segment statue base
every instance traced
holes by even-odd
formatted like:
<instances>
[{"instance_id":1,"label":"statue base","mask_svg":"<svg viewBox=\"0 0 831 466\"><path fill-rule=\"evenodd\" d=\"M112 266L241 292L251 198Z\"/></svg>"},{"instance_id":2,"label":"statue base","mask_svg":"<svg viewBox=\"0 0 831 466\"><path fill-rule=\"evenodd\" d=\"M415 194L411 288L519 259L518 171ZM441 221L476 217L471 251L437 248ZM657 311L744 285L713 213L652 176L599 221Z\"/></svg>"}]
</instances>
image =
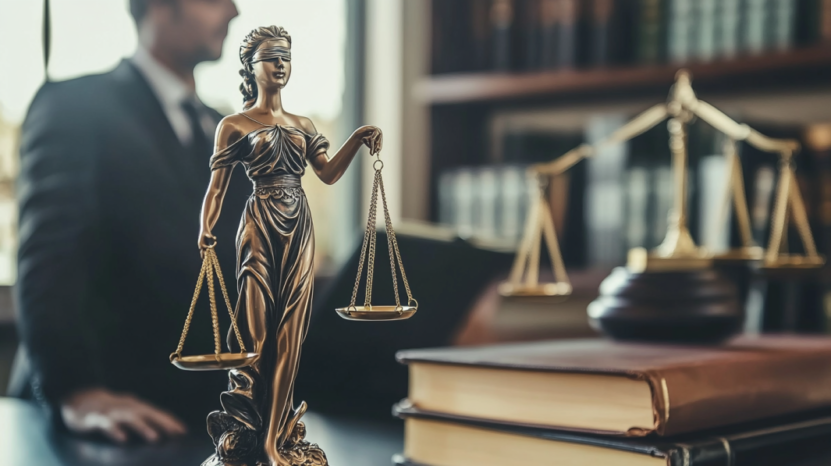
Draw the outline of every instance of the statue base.
<instances>
[{"instance_id":1,"label":"statue base","mask_svg":"<svg viewBox=\"0 0 831 466\"><path fill-rule=\"evenodd\" d=\"M601 284L599 297L588 306L589 321L593 327L615 339L630 340L699 343L717 343L740 331L743 321L743 314L736 286L727 278L714 269L645 273L637 273L623 267L617 267Z\"/></svg>"},{"instance_id":2,"label":"statue base","mask_svg":"<svg viewBox=\"0 0 831 466\"><path fill-rule=\"evenodd\" d=\"M273 466L265 456L262 446L262 433L258 433L247 428L240 423L223 412L216 411L209 415L208 424L209 433L214 440L216 448L216 453L203 462L201 466ZM306 432L305 424L300 419L306 411L307 407L306 402L301 402L300 406L293 412L287 424L290 434L278 451L283 461L278 466L328 466L328 461L324 451L317 445L305 440Z\"/></svg>"},{"instance_id":3,"label":"statue base","mask_svg":"<svg viewBox=\"0 0 831 466\"><path fill-rule=\"evenodd\" d=\"M286 462L284 466L328 466L328 461L324 451L317 444L313 444L305 440L306 429L303 422L298 422L295 426L293 434L279 450ZM230 460L225 461L216 453L203 462L201 466L271 466L270 462L254 458Z\"/></svg>"}]
</instances>

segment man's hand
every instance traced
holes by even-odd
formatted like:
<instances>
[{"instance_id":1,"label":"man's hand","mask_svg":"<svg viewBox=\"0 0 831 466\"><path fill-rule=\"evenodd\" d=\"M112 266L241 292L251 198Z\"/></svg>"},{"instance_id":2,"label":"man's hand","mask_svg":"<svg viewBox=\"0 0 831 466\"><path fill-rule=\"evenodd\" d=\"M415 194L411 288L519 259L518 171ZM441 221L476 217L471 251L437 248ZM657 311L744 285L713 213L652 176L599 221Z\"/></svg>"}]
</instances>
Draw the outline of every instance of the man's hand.
<instances>
[{"instance_id":1,"label":"man's hand","mask_svg":"<svg viewBox=\"0 0 831 466\"><path fill-rule=\"evenodd\" d=\"M118 394L103 388L92 388L79 391L67 397L61 404L61 415L66 426L72 431L78 433L102 433L117 443L125 443L129 438L129 433L133 432L152 444L164 437L186 434L186 427L182 422L171 414L161 410L129 394Z\"/></svg>"}]
</instances>

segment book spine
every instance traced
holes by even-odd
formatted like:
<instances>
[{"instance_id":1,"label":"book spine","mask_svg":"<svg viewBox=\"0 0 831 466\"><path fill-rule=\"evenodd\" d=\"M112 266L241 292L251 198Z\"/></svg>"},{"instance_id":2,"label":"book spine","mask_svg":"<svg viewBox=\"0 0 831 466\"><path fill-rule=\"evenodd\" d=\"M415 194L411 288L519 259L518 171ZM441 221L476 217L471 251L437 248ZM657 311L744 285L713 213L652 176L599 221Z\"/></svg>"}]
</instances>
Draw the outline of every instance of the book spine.
<instances>
[{"instance_id":1,"label":"book spine","mask_svg":"<svg viewBox=\"0 0 831 466\"><path fill-rule=\"evenodd\" d=\"M743 10L743 51L750 55L759 55L765 51L766 44L767 6L768 0L744 0Z\"/></svg>"},{"instance_id":2,"label":"book spine","mask_svg":"<svg viewBox=\"0 0 831 466\"><path fill-rule=\"evenodd\" d=\"M728 209L725 216L725 199L727 195L727 162L724 156L715 153L703 155L699 163L698 172L699 237L701 246L706 247L708 252L717 254L726 251L729 246L729 220L730 210Z\"/></svg>"},{"instance_id":3,"label":"book spine","mask_svg":"<svg viewBox=\"0 0 831 466\"><path fill-rule=\"evenodd\" d=\"M612 60L610 47L611 27L612 14L614 10L614 0L594 0L591 6L590 21L591 39L590 37L591 49L590 63L595 66L604 66L610 64Z\"/></svg>"},{"instance_id":4,"label":"book spine","mask_svg":"<svg viewBox=\"0 0 831 466\"><path fill-rule=\"evenodd\" d=\"M529 202L528 183L525 177L525 169L520 166L505 166L500 170L499 179L500 193L498 201L499 235L509 241L518 242L523 234L522 228L524 224Z\"/></svg>"},{"instance_id":5,"label":"book spine","mask_svg":"<svg viewBox=\"0 0 831 466\"><path fill-rule=\"evenodd\" d=\"M645 246L648 238L648 215L650 187L649 184L649 169L644 166L635 166L626 171L626 204L625 208L626 222L624 233L626 240L626 245L627 249Z\"/></svg>"},{"instance_id":6,"label":"book spine","mask_svg":"<svg viewBox=\"0 0 831 466\"><path fill-rule=\"evenodd\" d=\"M691 42L691 31L692 21L691 12L692 0L669 0L668 10L668 58L671 63L680 64L687 62L690 58Z\"/></svg>"},{"instance_id":7,"label":"book spine","mask_svg":"<svg viewBox=\"0 0 831 466\"><path fill-rule=\"evenodd\" d=\"M713 60L716 54L715 44L716 36L716 17L717 0L696 0L695 11L693 15L696 21L696 26L694 46L694 55L697 60L704 62Z\"/></svg>"},{"instance_id":8,"label":"book spine","mask_svg":"<svg viewBox=\"0 0 831 466\"><path fill-rule=\"evenodd\" d=\"M493 239L498 237L497 216L497 207L498 189L496 168L492 167L482 167L477 170L475 184L476 201L477 210L475 232L478 237Z\"/></svg>"},{"instance_id":9,"label":"book spine","mask_svg":"<svg viewBox=\"0 0 831 466\"><path fill-rule=\"evenodd\" d=\"M663 0L640 0L638 44L637 58L640 63L647 64L652 64L659 63L662 57L663 15Z\"/></svg>"},{"instance_id":10,"label":"book spine","mask_svg":"<svg viewBox=\"0 0 831 466\"><path fill-rule=\"evenodd\" d=\"M741 4L740 0L720 0L715 21L717 21L715 52L718 57L729 59L735 58L738 54L739 50L740 12L741 8Z\"/></svg>"},{"instance_id":11,"label":"book spine","mask_svg":"<svg viewBox=\"0 0 831 466\"><path fill-rule=\"evenodd\" d=\"M490 30L489 7L489 3L484 0L472 0L468 2L467 11L470 17L470 44L472 48L470 60L472 61L471 69L474 71L484 71L489 69L490 56L489 37Z\"/></svg>"},{"instance_id":12,"label":"book spine","mask_svg":"<svg viewBox=\"0 0 831 466\"><path fill-rule=\"evenodd\" d=\"M824 446L827 442L826 438L831 434L831 425L826 417L779 426L775 426L747 433L716 438L704 439L688 443L674 445L667 453L669 466L710 466L733 465L739 466L764 464L775 465L789 465L802 464L804 460L809 460L803 464L829 464L828 451Z\"/></svg>"},{"instance_id":13,"label":"book spine","mask_svg":"<svg viewBox=\"0 0 831 466\"><path fill-rule=\"evenodd\" d=\"M521 32L520 34L523 46L522 61L522 69L527 70L535 70L540 68L541 54L540 48L542 19L541 12L542 0L526 0L519 3L519 8L522 19L521 24Z\"/></svg>"},{"instance_id":14,"label":"book spine","mask_svg":"<svg viewBox=\"0 0 831 466\"><path fill-rule=\"evenodd\" d=\"M509 71L512 67L512 42L513 28L515 17L515 0L492 0L490 11L490 16L492 48L493 69L499 71Z\"/></svg>"},{"instance_id":15,"label":"book spine","mask_svg":"<svg viewBox=\"0 0 831 466\"><path fill-rule=\"evenodd\" d=\"M809 218L814 232L818 253L828 256L831 251L831 125L823 124L809 125L804 131L803 146L810 155L811 167L808 171L812 178L810 182L813 199L806 200L807 206L813 204L813 211ZM819 281L819 288L820 298L818 302L823 320L823 330L827 333L831 333L831 282L827 277Z\"/></svg>"},{"instance_id":16,"label":"book spine","mask_svg":"<svg viewBox=\"0 0 831 466\"><path fill-rule=\"evenodd\" d=\"M820 8L821 10L819 15L821 19L820 22L819 35L822 42L831 42L831 0L821 0L822 2Z\"/></svg>"},{"instance_id":17,"label":"book spine","mask_svg":"<svg viewBox=\"0 0 831 466\"><path fill-rule=\"evenodd\" d=\"M792 47L794 40L794 29L796 17L796 7L795 0L768 0L771 2L772 36L772 48L779 51L786 51Z\"/></svg>"},{"instance_id":18,"label":"book spine","mask_svg":"<svg viewBox=\"0 0 831 466\"><path fill-rule=\"evenodd\" d=\"M624 219L625 197L623 192L624 174L627 156L627 144L623 143L603 147L594 156L587 160L586 219L589 261L591 265L613 265L624 261L625 255L624 244L620 232L624 230ZM586 129L586 142L592 144L606 137L625 123L625 118L621 115L609 115L592 119Z\"/></svg>"},{"instance_id":19,"label":"book spine","mask_svg":"<svg viewBox=\"0 0 831 466\"><path fill-rule=\"evenodd\" d=\"M541 0L540 8L539 12L540 16L540 40L539 59L540 67L544 69L552 69L556 68L559 60L558 53L560 48L558 44L560 22L560 0Z\"/></svg>"},{"instance_id":20,"label":"book spine","mask_svg":"<svg viewBox=\"0 0 831 466\"><path fill-rule=\"evenodd\" d=\"M439 207L439 224L446 226L453 226L454 222L454 205L455 201L454 190L454 177L452 173L444 172L439 177L438 189Z\"/></svg>"},{"instance_id":21,"label":"book spine","mask_svg":"<svg viewBox=\"0 0 831 466\"><path fill-rule=\"evenodd\" d=\"M579 5L577 0L559 0L559 6L560 10L559 17L559 28L557 36L557 68L573 68L576 64L577 37Z\"/></svg>"}]
</instances>

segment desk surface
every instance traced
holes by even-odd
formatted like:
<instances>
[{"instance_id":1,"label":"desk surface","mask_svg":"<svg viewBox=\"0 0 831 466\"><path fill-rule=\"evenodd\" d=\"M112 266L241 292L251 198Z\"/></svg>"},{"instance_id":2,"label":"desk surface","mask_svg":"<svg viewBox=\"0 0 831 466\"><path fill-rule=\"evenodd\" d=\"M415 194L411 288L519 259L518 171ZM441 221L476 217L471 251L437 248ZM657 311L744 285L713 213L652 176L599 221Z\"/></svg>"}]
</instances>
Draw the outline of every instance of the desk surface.
<instances>
[{"instance_id":1,"label":"desk surface","mask_svg":"<svg viewBox=\"0 0 831 466\"><path fill-rule=\"evenodd\" d=\"M141 445L117 446L104 442L78 438L53 431L39 408L29 403L13 399L0 398L0 456L4 465L19 466L148 466L199 466L213 451L208 434L168 442L157 445ZM403 424L392 419L388 422L355 420L351 418L329 416L308 412L303 419L308 428L309 440L320 445L333 465L390 466L392 455L401 451L403 444Z\"/></svg>"}]
</instances>

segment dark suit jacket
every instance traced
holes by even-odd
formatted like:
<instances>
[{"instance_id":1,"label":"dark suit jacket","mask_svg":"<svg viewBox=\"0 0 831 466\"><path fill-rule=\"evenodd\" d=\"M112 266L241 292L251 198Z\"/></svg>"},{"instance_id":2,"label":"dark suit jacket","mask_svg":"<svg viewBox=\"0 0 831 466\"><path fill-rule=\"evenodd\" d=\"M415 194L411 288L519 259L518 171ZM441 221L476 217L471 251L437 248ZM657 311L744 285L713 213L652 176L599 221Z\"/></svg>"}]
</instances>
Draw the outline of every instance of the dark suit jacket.
<instances>
[{"instance_id":1,"label":"dark suit jacket","mask_svg":"<svg viewBox=\"0 0 831 466\"><path fill-rule=\"evenodd\" d=\"M20 214L19 278L16 288L20 334L30 362L29 373L33 395L52 404L75 389L98 385L133 393L189 419L200 420L212 409L218 409L218 394L226 385L226 373L185 373L174 368L167 359L177 345L201 263L197 247L201 203L209 181L209 154L192 154L181 145L146 80L130 62L124 61L112 72L42 86L23 125L19 190ZM215 234L218 238L218 253L234 304L236 300L234 240L242 209L252 187L241 171L235 172ZM203 293L184 353L209 353L213 351L207 297ZM228 313L220 309L223 342L228 326Z\"/></svg>"}]
</instances>

